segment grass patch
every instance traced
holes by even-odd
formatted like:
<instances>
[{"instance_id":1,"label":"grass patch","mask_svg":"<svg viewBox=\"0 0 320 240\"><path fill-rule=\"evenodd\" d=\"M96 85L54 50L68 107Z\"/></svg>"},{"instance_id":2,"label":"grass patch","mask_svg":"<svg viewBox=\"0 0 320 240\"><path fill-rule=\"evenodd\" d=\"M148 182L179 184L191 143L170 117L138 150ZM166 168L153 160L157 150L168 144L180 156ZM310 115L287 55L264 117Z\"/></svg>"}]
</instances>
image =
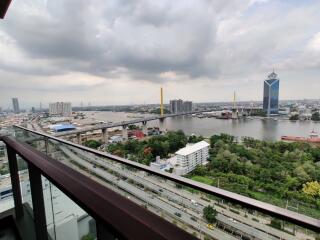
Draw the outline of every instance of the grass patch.
<instances>
[{"instance_id":1,"label":"grass patch","mask_svg":"<svg viewBox=\"0 0 320 240\"><path fill-rule=\"evenodd\" d=\"M192 180L200 182L208 185L212 185L213 181L214 183L213 179L209 178L211 177L199 176L192 176L191 180L192 178Z\"/></svg>"}]
</instances>

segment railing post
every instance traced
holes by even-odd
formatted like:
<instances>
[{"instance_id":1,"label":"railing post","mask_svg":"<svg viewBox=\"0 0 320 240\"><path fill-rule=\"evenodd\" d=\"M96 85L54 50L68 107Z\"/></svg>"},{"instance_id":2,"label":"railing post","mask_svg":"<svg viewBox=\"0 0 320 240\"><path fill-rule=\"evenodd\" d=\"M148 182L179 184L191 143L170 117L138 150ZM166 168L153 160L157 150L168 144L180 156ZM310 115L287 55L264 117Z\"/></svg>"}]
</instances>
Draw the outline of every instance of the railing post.
<instances>
[{"instance_id":1,"label":"railing post","mask_svg":"<svg viewBox=\"0 0 320 240\"><path fill-rule=\"evenodd\" d=\"M48 137L45 137L44 141L45 143L45 153L48 157L49 149L49 145L48 140L49 142Z\"/></svg>"},{"instance_id":2,"label":"railing post","mask_svg":"<svg viewBox=\"0 0 320 240\"><path fill-rule=\"evenodd\" d=\"M13 195L15 207L15 214L17 219L21 218L23 215L23 209L21 193L19 176L18 169L17 158L16 153L11 147L7 145L7 151L11 180Z\"/></svg>"},{"instance_id":3,"label":"railing post","mask_svg":"<svg viewBox=\"0 0 320 240\"><path fill-rule=\"evenodd\" d=\"M41 175L40 171L34 166L32 164L28 163L29 172L30 184L32 200L35 227L36 235L37 240L48 240L47 226L46 221L45 209L42 186Z\"/></svg>"}]
</instances>

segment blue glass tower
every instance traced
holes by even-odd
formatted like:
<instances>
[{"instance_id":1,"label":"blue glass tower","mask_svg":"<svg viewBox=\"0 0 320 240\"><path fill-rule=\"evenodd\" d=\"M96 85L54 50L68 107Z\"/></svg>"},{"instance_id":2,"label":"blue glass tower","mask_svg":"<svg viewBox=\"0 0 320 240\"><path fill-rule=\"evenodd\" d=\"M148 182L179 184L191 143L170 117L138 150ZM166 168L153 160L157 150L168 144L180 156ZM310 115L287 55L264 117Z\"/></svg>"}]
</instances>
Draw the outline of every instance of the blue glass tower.
<instances>
[{"instance_id":1,"label":"blue glass tower","mask_svg":"<svg viewBox=\"0 0 320 240\"><path fill-rule=\"evenodd\" d=\"M264 82L264 90L263 105L263 109L267 114L268 118L272 114L278 114L279 106L279 79L276 73L273 71L272 73L268 75L268 80L267 78Z\"/></svg>"}]
</instances>

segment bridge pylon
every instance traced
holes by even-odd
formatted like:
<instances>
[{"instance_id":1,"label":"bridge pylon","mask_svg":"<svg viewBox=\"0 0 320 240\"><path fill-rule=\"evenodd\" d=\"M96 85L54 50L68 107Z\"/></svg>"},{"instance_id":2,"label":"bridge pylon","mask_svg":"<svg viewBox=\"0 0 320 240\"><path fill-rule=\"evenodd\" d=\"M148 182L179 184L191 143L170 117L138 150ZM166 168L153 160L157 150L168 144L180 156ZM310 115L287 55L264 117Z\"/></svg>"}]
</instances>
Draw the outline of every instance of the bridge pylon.
<instances>
[{"instance_id":1,"label":"bridge pylon","mask_svg":"<svg viewBox=\"0 0 320 240\"><path fill-rule=\"evenodd\" d=\"M232 119L237 119L239 118L239 114L236 104L236 93L234 90L233 100L232 115Z\"/></svg>"}]
</instances>

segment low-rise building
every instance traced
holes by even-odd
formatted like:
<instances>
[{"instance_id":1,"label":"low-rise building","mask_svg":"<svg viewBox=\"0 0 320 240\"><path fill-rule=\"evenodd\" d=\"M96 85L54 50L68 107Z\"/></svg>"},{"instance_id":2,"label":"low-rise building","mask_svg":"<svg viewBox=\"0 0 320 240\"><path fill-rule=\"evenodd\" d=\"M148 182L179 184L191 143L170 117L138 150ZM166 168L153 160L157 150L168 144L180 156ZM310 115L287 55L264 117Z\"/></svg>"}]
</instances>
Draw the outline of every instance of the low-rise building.
<instances>
[{"instance_id":1,"label":"low-rise building","mask_svg":"<svg viewBox=\"0 0 320 240\"><path fill-rule=\"evenodd\" d=\"M114 135L116 136L111 136L108 142L111 143L119 143L123 141L123 140L122 136L118 135Z\"/></svg>"},{"instance_id":2,"label":"low-rise building","mask_svg":"<svg viewBox=\"0 0 320 240\"><path fill-rule=\"evenodd\" d=\"M165 171L165 170L169 171L172 167L172 166L169 160L167 159L160 159L159 155L158 157L157 157L155 162L151 162L150 165L150 167L157 170L161 170Z\"/></svg>"},{"instance_id":3,"label":"low-rise building","mask_svg":"<svg viewBox=\"0 0 320 240\"><path fill-rule=\"evenodd\" d=\"M184 175L190 172L195 169L198 165L202 164L206 164L209 157L209 145L206 141L202 141L191 145L190 144L176 152L177 160L175 165L174 166L174 173L178 175Z\"/></svg>"}]
</instances>

